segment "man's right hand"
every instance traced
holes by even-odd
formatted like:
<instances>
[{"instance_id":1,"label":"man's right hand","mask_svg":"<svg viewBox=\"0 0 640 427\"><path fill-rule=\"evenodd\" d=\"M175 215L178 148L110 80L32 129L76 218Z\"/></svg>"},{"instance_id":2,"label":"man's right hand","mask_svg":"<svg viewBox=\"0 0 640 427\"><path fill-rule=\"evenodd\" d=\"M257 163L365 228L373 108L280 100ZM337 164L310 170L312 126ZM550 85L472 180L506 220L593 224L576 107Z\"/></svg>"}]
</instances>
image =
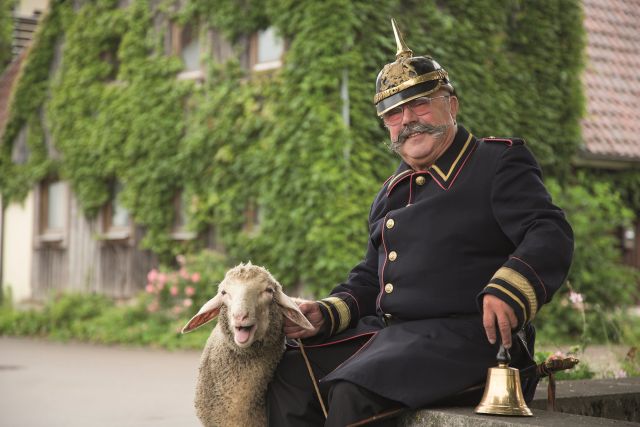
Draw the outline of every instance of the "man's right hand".
<instances>
[{"instance_id":1,"label":"man's right hand","mask_svg":"<svg viewBox=\"0 0 640 427\"><path fill-rule=\"evenodd\" d=\"M285 317L284 330L286 336L291 339L302 338L306 338L314 336L318 333L323 325L325 320L319 307L319 303L315 301L305 300L297 301L299 308L315 329L309 330L305 329Z\"/></svg>"},{"instance_id":2,"label":"man's right hand","mask_svg":"<svg viewBox=\"0 0 640 427\"><path fill-rule=\"evenodd\" d=\"M511 348L512 341L511 336L512 332L516 327L518 322L514 310L506 303L495 296L490 294L485 294L483 298L483 324L488 339L491 344L495 344L497 335L496 328L496 323L498 326L498 331L500 335L503 346L507 349Z\"/></svg>"}]
</instances>

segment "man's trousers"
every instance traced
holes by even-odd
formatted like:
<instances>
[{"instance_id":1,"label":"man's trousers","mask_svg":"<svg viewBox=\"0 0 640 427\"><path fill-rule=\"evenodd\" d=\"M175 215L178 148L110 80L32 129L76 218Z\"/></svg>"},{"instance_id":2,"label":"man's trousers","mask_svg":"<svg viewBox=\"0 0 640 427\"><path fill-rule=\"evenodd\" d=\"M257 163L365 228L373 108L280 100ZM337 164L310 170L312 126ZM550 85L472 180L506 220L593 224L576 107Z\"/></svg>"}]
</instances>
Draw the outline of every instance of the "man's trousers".
<instances>
[{"instance_id":1,"label":"man's trousers","mask_svg":"<svg viewBox=\"0 0 640 427\"><path fill-rule=\"evenodd\" d=\"M347 381L338 381L327 384L320 382L319 387L329 417L325 419L305 361L299 349L289 349L285 353L275 373L274 378L269 387L267 400L269 427L303 427L320 426L343 427L352 424L381 427L395 425L394 416L400 413L404 406ZM361 338L321 347L306 347L305 350L316 380L322 378L355 353L367 340Z\"/></svg>"}]
</instances>

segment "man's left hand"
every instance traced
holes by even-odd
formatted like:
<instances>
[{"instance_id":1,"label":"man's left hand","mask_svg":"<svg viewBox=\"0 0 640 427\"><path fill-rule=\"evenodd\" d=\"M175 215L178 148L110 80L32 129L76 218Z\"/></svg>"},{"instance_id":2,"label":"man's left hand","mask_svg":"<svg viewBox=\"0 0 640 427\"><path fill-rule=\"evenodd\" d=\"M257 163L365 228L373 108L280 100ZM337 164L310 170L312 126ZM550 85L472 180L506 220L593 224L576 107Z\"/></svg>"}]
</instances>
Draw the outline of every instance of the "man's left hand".
<instances>
[{"instance_id":1,"label":"man's left hand","mask_svg":"<svg viewBox=\"0 0 640 427\"><path fill-rule=\"evenodd\" d=\"M495 344L497 335L496 326L497 323L502 342L505 348L509 349L512 343L511 338L512 332L517 326L517 318L513 309L506 303L493 295L485 294L483 298L483 323L488 339L491 344Z\"/></svg>"}]
</instances>

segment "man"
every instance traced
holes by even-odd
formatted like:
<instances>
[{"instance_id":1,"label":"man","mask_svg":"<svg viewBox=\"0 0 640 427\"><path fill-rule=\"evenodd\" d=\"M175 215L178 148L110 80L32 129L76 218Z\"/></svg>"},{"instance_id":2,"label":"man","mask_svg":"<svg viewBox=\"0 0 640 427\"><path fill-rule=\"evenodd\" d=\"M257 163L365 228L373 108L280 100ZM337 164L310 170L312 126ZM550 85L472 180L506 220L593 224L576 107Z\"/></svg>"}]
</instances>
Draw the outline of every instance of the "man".
<instances>
[{"instance_id":1,"label":"man","mask_svg":"<svg viewBox=\"0 0 640 427\"><path fill-rule=\"evenodd\" d=\"M436 403L478 403L488 367L494 366L500 342L511 351L513 366L523 370L533 367L534 330L530 322L566 279L573 252L573 233L561 210L552 204L533 157L520 139L477 138L456 122L459 103L446 71L429 56L413 57L392 21L398 47L396 62L386 65L377 77L375 102L377 111L389 131L392 149L403 159L398 169L384 184L373 203L369 217L369 241L365 259L352 270L347 281L335 288L327 299L302 302L299 306L316 329L307 332L292 324L284 326L288 338L305 338L304 354L297 348L286 352L271 385L268 398L270 426L344 426L354 423L393 424L388 418L402 408L415 408ZM537 380L524 378L523 385L526 400L531 400Z\"/></svg>"}]
</instances>

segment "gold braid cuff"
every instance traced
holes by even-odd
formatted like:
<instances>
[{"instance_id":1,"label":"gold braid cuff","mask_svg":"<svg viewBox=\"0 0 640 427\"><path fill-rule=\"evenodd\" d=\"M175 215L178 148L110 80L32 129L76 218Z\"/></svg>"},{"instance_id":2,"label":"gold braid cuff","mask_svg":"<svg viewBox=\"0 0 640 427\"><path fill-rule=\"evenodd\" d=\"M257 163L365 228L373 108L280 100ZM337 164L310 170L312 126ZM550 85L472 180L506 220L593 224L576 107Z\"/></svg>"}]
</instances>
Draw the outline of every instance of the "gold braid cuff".
<instances>
[{"instance_id":1,"label":"gold braid cuff","mask_svg":"<svg viewBox=\"0 0 640 427\"><path fill-rule=\"evenodd\" d=\"M335 333L334 332L335 326L335 321L334 316L332 312L331 306L327 303L321 300L317 302L325 307L329 315L330 320L331 324L330 329L331 334Z\"/></svg>"},{"instance_id":2,"label":"gold braid cuff","mask_svg":"<svg viewBox=\"0 0 640 427\"><path fill-rule=\"evenodd\" d=\"M329 307L328 308L332 322L332 333L336 334L346 329L350 325L351 317L349 307L345 301L338 297L329 297L319 301ZM337 322L334 323L333 315L332 313L333 309L337 315Z\"/></svg>"},{"instance_id":3,"label":"gold braid cuff","mask_svg":"<svg viewBox=\"0 0 640 427\"><path fill-rule=\"evenodd\" d=\"M538 302L532 285L524 276L515 270L508 267L501 267L494 275L492 279L501 279L520 291L525 297L529 306L530 318L529 320L533 320L538 310Z\"/></svg>"},{"instance_id":4,"label":"gold braid cuff","mask_svg":"<svg viewBox=\"0 0 640 427\"><path fill-rule=\"evenodd\" d=\"M507 295L519 305L523 311L524 323L527 323L528 319L527 318L527 314L525 306L521 299L519 298L513 293L504 287L503 286L491 283L492 284L487 285L486 288L494 288Z\"/></svg>"}]
</instances>

